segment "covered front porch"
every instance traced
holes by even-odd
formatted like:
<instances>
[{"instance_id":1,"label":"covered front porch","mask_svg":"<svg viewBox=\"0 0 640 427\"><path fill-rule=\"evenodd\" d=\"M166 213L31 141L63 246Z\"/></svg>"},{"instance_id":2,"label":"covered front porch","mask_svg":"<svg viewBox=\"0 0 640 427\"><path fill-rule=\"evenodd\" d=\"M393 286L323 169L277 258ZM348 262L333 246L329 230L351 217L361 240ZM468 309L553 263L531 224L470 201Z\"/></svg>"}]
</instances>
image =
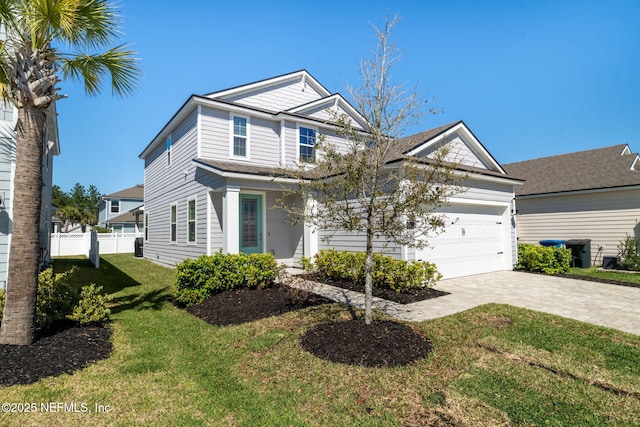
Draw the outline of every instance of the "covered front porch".
<instances>
[{"instance_id":1,"label":"covered front porch","mask_svg":"<svg viewBox=\"0 0 640 427\"><path fill-rule=\"evenodd\" d=\"M207 209L207 254L210 255L222 249L223 253L272 253L278 262L291 266L297 266L302 256L311 257L318 251L318 233L314 228L301 222L293 224L286 210L277 206L284 205L298 205L304 202L299 197L286 195L286 186L293 183L264 174L233 173L223 170L217 162L214 166L197 164L202 169L199 179L209 187ZM249 170L255 171L255 166Z\"/></svg>"}]
</instances>

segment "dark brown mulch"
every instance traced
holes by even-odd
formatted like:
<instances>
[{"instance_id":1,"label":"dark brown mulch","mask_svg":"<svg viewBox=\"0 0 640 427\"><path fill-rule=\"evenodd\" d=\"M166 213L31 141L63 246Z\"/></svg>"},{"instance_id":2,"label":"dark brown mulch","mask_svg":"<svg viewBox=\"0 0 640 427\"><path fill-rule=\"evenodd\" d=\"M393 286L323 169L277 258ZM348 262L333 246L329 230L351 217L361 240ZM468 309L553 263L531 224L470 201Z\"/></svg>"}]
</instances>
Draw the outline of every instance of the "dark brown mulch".
<instances>
[{"instance_id":1,"label":"dark brown mulch","mask_svg":"<svg viewBox=\"0 0 640 427\"><path fill-rule=\"evenodd\" d=\"M402 304L407 304L439 297L450 294L447 292L441 291L430 288L417 289L411 291L397 292L389 288L373 287L373 296L376 297ZM362 293L364 293L364 286L348 281L337 281L314 274L309 274L300 276L310 280Z\"/></svg>"},{"instance_id":2,"label":"dark brown mulch","mask_svg":"<svg viewBox=\"0 0 640 427\"><path fill-rule=\"evenodd\" d=\"M367 326L362 319L346 321L321 324L308 330L300 339L302 347L317 357L334 362L352 365L361 365L371 367L387 367L405 365L427 356L432 348L431 341L407 325L391 321L377 321Z\"/></svg>"},{"instance_id":3,"label":"dark brown mulch","mask_svg":"<svg viewBox=\"0 0 640 427\"><path fill-rule=\"evenodd\" d=\"M0 385L7 386L18 384L30 384L48 376L57 376L65 373L70 374L96 361L107 358L111 352L112 346L110 339L112 332L110 328L91 326L73 327L39 339L34 344L23 346L0 344Z\"/></svg>"},{"instance_id":4,"label":"dark brown mulch","mask_svg":"<svg viewBox=\"0 0 640 427\"><path fill-rule=\"evenodd\" d=\"M192 306L185 309L191 314L211 324L220 326L240 324L257 320L316 305L332 303L329 299L303 291L295 290L285 286L273 285L273 286L261 289L242 289L221 292L210 297L201 303Z\"/></svg>"}]
</instances>

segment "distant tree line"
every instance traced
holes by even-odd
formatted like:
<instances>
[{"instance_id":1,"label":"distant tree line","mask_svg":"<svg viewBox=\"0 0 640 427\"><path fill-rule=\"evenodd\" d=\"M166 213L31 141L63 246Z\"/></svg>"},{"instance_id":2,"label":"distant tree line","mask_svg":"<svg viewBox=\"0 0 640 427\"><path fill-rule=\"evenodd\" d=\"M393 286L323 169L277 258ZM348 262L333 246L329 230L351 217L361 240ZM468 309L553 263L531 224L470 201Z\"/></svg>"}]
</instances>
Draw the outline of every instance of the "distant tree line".
<instances>
[{"instance_id":1,"label":"distant tree line","mask_svg":"<svg viewBox=\"0 0 640 427\"><path fill-rule=\"evenodd\" d=\"M53 205L57 207L56 216L63 222L64 232L68 232L70 225L75 224L81 225L83 233L86 229L86 225L95 226L98 220L99 207L102 197L96 186L91 185L87 188L77 182L69 192L63 192L59 186L54 185L52 199Z\"/></svg>"}]
</instances>

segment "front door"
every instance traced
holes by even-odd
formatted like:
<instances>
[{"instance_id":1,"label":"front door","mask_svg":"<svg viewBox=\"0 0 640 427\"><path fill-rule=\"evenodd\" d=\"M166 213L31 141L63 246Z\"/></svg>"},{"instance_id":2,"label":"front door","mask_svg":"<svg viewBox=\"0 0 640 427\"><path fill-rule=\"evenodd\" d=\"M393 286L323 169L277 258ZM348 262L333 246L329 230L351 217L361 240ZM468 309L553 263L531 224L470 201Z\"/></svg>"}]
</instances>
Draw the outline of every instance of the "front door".
<instances>
[{"instance_id":1,"label":"front door","mask_svg":"<svg viewBox=\"0 0 640 427\"><path fill-rule=\"evenodd\" d=\"M239 225L240 251L248 254L259 253L263 253L262 206L262 195L240 194L240 218Z\"/></svg>"}]
</instances>

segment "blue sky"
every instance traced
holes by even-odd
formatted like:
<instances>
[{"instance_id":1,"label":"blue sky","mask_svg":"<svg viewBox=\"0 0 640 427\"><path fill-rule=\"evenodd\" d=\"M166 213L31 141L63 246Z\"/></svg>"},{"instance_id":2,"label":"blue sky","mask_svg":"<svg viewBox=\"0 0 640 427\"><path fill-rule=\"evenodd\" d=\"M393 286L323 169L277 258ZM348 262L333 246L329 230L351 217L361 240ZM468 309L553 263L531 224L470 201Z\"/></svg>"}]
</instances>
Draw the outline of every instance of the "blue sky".
<instances>
[{"instance_id":1,"label":"blue sky","mask_svg":"<svg viewBox=\"0 0 640 427\"><path fill-rule=\"evenodd\" d=\"M281 0L220 2L207 0L157 1L123 0L119 2L123 16L122 41L130 42L140 55L143 78L133 97L114 98L109 90L97 97L85 97L80 83L62 82L62 92L70 96L58 102L61 155L55 159L54 182L67 192L77 181L86 186L93 184L105 195L143 182L143 163L137 156L191 94L203 94L302 69L306 69L329 90L347 95L345 85L357 85L360 58L368 57L376 42L371 24L382 25L389 10L402 16L394 31L394 39L404 56L394 69L393 82L415 86L424 97L436 99L430 106L445 110L411 129L412 133L462 119L500 163L511 162L625 143L640 152L640 1L546 1L333 1L314 2Z\"/></svg>"}]
</instances>

